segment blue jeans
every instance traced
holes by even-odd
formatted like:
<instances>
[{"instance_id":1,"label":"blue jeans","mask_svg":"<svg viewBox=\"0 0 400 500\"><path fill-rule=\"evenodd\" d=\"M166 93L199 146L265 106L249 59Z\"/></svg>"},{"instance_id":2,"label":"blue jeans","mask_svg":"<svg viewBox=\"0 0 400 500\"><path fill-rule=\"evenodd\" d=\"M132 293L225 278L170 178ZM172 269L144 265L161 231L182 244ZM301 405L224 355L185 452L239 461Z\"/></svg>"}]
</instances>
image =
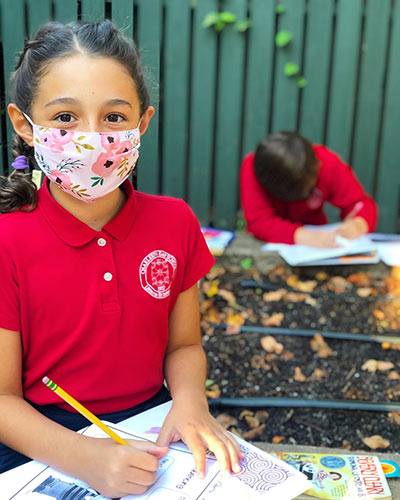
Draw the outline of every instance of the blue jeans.
<instances>
[{"instance_id":1,"label":"blue jeans","mask_svg":"<svg viewBox=\"0 0 400 500\"><path fill-rule=\"evenodd\" d=\"M36 409L45 416L54 421L72 430L76 431L91 424L86 418L79 414L70 412L53 405L42 406L31 403L30 404ZM159 391L150 399L140 404L128 409L117 412L97 415L100 419L109 421L113 423L117 423L160 404L167 402L171 399L169 392L163 384ZM0 443L0 473L4 472L31 460L30 458Z\"/></svg>"}]
</instances>

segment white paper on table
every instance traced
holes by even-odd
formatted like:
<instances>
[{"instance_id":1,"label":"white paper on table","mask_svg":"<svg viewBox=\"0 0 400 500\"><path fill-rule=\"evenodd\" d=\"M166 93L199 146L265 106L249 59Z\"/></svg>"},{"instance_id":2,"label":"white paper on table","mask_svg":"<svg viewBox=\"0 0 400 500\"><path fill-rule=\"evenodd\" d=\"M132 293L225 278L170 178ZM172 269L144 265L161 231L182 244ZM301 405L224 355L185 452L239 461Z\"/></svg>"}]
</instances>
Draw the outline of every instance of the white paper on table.
<instances>
[{"instance_id":1,"label":"white paper on table","mask_svg":"<svg viewBox=\"0 0 400 500\"><path fill-rule=\"evenodd\" d=\"M242 462L242 472L227 479L221 476L218 463L212 454L207 454L206 465L206 479L199 480L195 472L193 455L183 443L172 443L168 454L161 459L156 482L142 495L123 497L127 500L204 500L213 499L224 500L228 498L232 500L260 499L265 498L269 500L291 500L308 489L309 485L305 476L292 467L246 442L239 440L246 457ZM69 500L81 498L100 500L105 499L81 481L74 479L48 467L33 476L29 474L29 464L19 467L27 472L22 472L18 493L9 498L13 500L33 499L43 500L64 498L65 493L71 491ZM110 427L125 439L146 439L155 442L161 425L170 407L170 403L166 403L123 422L128 428L108 423ZM95 426L89 426L83 434L98 437L108 437ZM58 489L58 496L53 496Z\"/></svg>"}]
</instances>

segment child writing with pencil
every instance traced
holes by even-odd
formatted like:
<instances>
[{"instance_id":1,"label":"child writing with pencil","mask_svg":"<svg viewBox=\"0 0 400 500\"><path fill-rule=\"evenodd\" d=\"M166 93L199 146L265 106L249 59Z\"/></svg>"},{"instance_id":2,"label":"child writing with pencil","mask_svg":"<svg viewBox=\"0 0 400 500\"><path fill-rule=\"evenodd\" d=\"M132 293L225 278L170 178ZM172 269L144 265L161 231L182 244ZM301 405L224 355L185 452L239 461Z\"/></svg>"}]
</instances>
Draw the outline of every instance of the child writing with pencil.
<instances>
[{"instance_id":1,"label":"child writing with pencil","mask_svg":"<svg viewBox=\"0 0 400 500\"><path fill-rule=\"evenodd\" d=\"M240 471L239 458L243 457L238 443L210 416L205 395L205 355L201 347L197 282L214 264L194 215L183 201L135 192L128 177L137 162L141 136L146 130L155 109L151 105L133 40L126 39L108 20L100 23L46 23L25 46L11 78L11 102L7 109L16 134L13 146L14 170L8 178L0 178L0 404L0 472L34 458L85 481L102 494L111 498L143 493L155 480L159 459L167 453L170 442L182 438L193 453L198 477L205 476L205 448L214 452L225 475ZM102 420L117 422L170 399L163 383L165 376L173 402L156 444L131 441L128 447L109 439L95 439L73 432L89 423L41 382L47 375ZM47 177L38 192L29 175L33 167L41 169Z\"/></svg>"},{"instance_id":2,"label":"child writing with pencil","mask_svg":"<svg viewBox=\"0 0 400 500\"><path fill-rule=\"evenodd\" d=\"M374 230L377 220L377 207L373 199L366 194L350 167L346 164L333 152L323 145L311 144L306 138L295 132L278 132L268 136L259 143L254 154L250 153L243 159L240 174L241 202L248 231L257 238L268 242L306 245L316 247L336 247L336 236L354 239ZM318 231L303 226L308 225L323 225L328 222L323 208L327 201L340 209L341 224L335 230Z\"/></svg>"}]
</instances>

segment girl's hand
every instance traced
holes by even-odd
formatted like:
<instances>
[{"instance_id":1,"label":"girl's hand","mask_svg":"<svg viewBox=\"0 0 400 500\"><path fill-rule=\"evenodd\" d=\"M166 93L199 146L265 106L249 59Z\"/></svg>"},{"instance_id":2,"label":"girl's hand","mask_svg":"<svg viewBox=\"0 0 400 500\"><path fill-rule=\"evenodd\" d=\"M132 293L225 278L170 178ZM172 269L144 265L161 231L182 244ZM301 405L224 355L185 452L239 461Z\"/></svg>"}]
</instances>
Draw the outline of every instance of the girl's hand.
<instances>
[{"instance_id":1,"label":"girl's hand","mask_svg":"<svg viewBox=\"0 0 400 500\"><path fill-rule=\"evenodd\" d=\"M79 458L81 463L81 471L80 478L87 482L90 486L103 495L110 498L117 498L133 494L143 494L157 478L157 469L159 465L159 459L168 452L168 447L161 447L151 442L128 440L130 446L117 444L111 439L91 438L83 436L86 441Z\"/></svg>"},{"instance_id":2,"label":"girl's hand","mask_svg":"<svg viewBox=\"0 0 400 500\"><path fill-rule=\"evenodd\" d=\"M239 445L229 432L224 429L209 413L207 404L203 405L192 401L188 401L178 403L174 402L170 411L165 420L156 443L160 446L168 446L171 442L181 440L188 446L194 457L197 475L202 480L205 476L206 447L213 452L219 463L222 475L230 476L231 472L236 473L241 471L239 459L244 457Z\"/></svg>"},{"instance_id":3,"label":"girl's hand","mask_svg":"<svg viewBox=\"0 0 400 500\"><path fill-rule=\"evenodd\" d=\"M335 248L340 246L336 241L336 237L338 233L331 231L326 231L310 230L304 227L300 227L295 230L294 236L294 243L318 248Z\"/></svg>"},{"instance_id":4,"label":"girl's hand","mask_svg":"<svg viewBox=\"0 0 400 500\"><path fill-rule=\"evenodd\" d=\"M364 218L360 217L349 218L345 219L335 231L336 234L348 239L355 239L360 237L368 232L368 225Z\"/></svg>"}]
</instances>

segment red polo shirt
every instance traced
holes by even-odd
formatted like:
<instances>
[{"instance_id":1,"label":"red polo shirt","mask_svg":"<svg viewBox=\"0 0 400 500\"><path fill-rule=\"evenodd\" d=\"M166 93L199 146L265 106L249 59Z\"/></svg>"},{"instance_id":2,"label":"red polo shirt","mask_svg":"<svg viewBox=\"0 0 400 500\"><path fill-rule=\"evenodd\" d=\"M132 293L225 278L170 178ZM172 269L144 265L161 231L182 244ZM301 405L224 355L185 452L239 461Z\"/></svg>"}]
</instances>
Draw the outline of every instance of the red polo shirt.
<instances>
[{"instance_id":1,"label":"red polo shirt","mask_svg":"<svg viewBox=\"0 0 400 500\"><path fill-rule=\"evenodd\" d=\"M287 202L279 200L266 191L258 181L254 172L254 153L250 153L243 158L240 174L240 186L241 202L248 231L252 233L256 238L270 242L294 244L294 231L303 224L320 225L328 223L323 208L326 201L340 209L340 218L343 219L355 210L354 216L360 216L365 219L371 232L375 229L377 221L377 207L373 199L366 194L351 168L336 154L324 146L315 144L313 148L316 157L319 162L319 172L316 186L311 196L306 201Z\"/></svg>"},{"instance_id":2,"label":"red polo shirt","mask_svg":"<svg viewBox=\"0 0 400 500\"><path fill-rule=\"evenodd\" d=\"M52 198L46 182L39 191L38 207L30 213L16 212L0 216L0 327L21 332L23 352L23 386L25 398L37 404L56 404L68 410L72 410L41 382L42 377L48 376L95 413L115 412L133 406L153 396L163 384L163 360L168 339L168 318L180 293L195 284L213 265L214 259L208 249L194 214L182 200L134 192L131 182L127 181L122 185L129 198L122 209L99 233L71 215Z\"/></svg>"}]
</instances>

